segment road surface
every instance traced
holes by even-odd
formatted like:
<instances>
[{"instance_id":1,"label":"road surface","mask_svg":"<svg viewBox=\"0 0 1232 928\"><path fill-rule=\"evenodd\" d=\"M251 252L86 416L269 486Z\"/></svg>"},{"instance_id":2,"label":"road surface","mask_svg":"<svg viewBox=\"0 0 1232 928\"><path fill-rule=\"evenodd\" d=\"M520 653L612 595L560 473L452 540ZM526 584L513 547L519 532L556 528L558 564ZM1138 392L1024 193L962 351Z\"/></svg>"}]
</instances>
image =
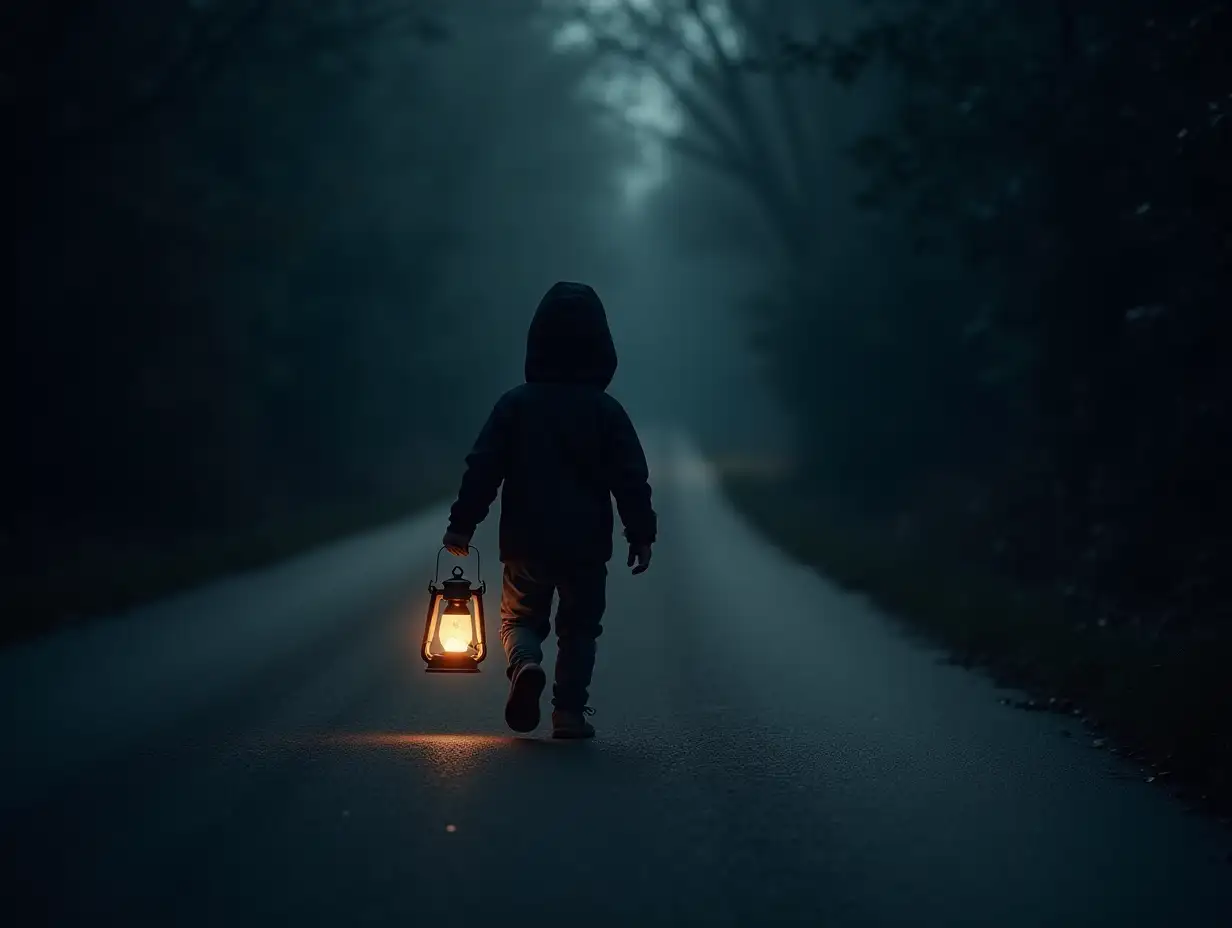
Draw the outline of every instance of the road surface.
<instances>
[{"instance_id":1,"label":"road surface","mask_svg":"<svg viewBox=\"0 0 1232 928\"><path fill-rule=\"evenodd\" d=\"M444 523L443 510L122 616L98 621L0 654L6 742L2 796L6 925L315 926L533 923L583 925L1199 926L1231 924L1232 876L1226 836L1076 737L1065 737L1066 720L1005 709L991 684L909 641L868 605L784 560L726 507L707 468L683 441L669 440L653 459L663 538L650 573L634 578L613 563L609 611L593 696L600 738L589 744L510 736L501 725L505 682L498 654L476 676L427 675L416 650L431 558ZM477 542L494 555L492 527L485 526Z\"/></svg>"}]
</instances>

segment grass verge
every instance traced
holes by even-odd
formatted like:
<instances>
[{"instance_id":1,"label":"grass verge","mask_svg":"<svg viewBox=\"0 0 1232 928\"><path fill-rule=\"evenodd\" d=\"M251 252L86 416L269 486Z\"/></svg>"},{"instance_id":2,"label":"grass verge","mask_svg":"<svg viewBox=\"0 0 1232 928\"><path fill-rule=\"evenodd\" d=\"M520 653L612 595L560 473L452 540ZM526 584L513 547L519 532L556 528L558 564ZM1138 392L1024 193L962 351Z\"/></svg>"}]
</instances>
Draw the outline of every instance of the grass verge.
<instances>
[{"instance_id":1,"label":"grass verge","mask_svg":"<svg viewBox=\"0 0 1232 928\"><path fill-rule=\"evenodd\" d=\"M785 481L745 475L723 475L725 495L750 522L792 557L817 569L845 588L864 593L911 629L950 650L955 662L987 671L1001 684L1026 691L1030 698L1016 702L1022 708L1064 712L1082 722L1092 745L1125 756L1141 765L1143 778L1169 787L1187 802L1211 812L1226 825L1232 816L1232 689L1228 682L1232 658L1232 629L1154 637L1139 629L1102 627L1097 621L1078 623L1066 619L1058 601L1020 589L1003 578L956 563L925 547L900 544L858 525L841 524L816 500Z\"/></svg>"},{"instance_id":2,"label":"grass verge","mask_svg":"<svg viewBox=\"0 0 1232 928\"><path fill-rule=\"evenodd\" d=\"M169 546L119 550L100 546L48 569L40 575L6 576L0 589L0 647L64 626L135 606L227 574L263 567L311 548L405 517L430 505L446 500L456 488L442 483L425 485L414 492L375 502L327 507L230 535L183 542Z\"/></svg>"}]
</instances>

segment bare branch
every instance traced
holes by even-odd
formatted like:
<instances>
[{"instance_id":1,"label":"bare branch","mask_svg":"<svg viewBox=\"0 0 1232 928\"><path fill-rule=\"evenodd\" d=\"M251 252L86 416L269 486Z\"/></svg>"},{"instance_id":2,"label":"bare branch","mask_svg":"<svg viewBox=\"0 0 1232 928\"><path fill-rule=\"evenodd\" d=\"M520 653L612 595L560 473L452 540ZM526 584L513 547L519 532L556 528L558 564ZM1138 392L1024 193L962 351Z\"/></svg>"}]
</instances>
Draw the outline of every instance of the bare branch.
<instances>
[{"instance_id":1,"label":"bare branch","mask_svg":"<svg viewBox=\"0 0 1232 928\"><path fill-rule=\"evenodd\" d=\"M688 86L685 80L674 75L667 64L648 55L644 63L650 66L660 81L666 86L689 117L718 144L743 160L748 160L748 151L741 146L739 136L723 125L721 120L704 104L703 95ZM709 70L705 61L690 53L683 35L673 27L668 19L661 14L654 20L646 10L627 0L623 8L639 30L653 42L674 50L688 58L691 76L713 92L716 88L713 74Z\"/></svg>"},{"instance_id":2,"label":"bare branch","mask_svg":"<svg viewBox=\"0 0 1232 928\"><path fill-rule=\"evenodd\" d=\"M733 54L705 0L679 0L650 7L624 0L614 24L609 6L604 15L582 15L600 50L646 68L663 84L701 138L672 138L664 134L663 140L669 147L694 161L722 172L754 195L787 249L796 253L806 239L812 204L805 201L777 152L774 134L763 125L765 114L758 111L742 55ZM694 24L701 33L695 41L689 34ZM688 68L673 68L679 58L688 63ZM631 38L621 27L634 33Z\"/></svg>"},{"instance_id":3,"label":"bare branch","mask_svg":"<svg viewBox=\"0 0 1232 928\"><path fill-rule=\"evenodd\" d=\"M600 51L617 55L627 61L648 68L666 88L691 122L720 150L726 152L725 158L733 163L747 163L747 153L742 146L738 137L729 129L708 109L700 95L686 84L684 79L674 74L666 62L649 51L645 45L637 43L608 34L596 36L596 44Z\"/></svg>"},{"instance_id":4,"label":"bare branch","mask_svg":"<svg viewBox=\"0 0 1232 928\"><path fill-rule=\"evenodd\" d=\"M787 184L792 185L806 203L810 201L815 172L812 166L812 153L804 128L804 119L797 96L793 92L787 68L771 68L769 76L776 109L783 127L790 163ZM774 30L770 20L764 13L764 6L759 10L756 3L749 0L729 0L733 12L741 19L764 53L770 48L774 41Z\"/></svg>"},{"instance_id":5,"label":"bare branch","mask_svg":"<svg viewBox=\"0 0 1232 928\"><path fill-rule=\"evenodd\" d=\"M713 24L703 8L701 0L686 0L686 8L700 27L706 40L708 50L714 57L718 70L730 81L731 75L734 70L734 61L727 52Z\"/></svg>"},{"instance_id":6,"label":"bare branch","mask_svg":"<svg viewBox=\"0 0 1232 928\"><path fill-rule=\"evenodd\" d=\"M790 247L795 247L794 237L799 224L795 215L802 207L807 210L812 205L803 203L794 191L790 173L784 172L776 157L772 139L760 120L749 92L748 75L725 49L716 29L705 11L702 0L685 0L687 9L701 27L722 82L722 98L745 141L746 150L752 171L750 179L756 191L764 200L775 224Z\"/></svg>"}]
</instances>

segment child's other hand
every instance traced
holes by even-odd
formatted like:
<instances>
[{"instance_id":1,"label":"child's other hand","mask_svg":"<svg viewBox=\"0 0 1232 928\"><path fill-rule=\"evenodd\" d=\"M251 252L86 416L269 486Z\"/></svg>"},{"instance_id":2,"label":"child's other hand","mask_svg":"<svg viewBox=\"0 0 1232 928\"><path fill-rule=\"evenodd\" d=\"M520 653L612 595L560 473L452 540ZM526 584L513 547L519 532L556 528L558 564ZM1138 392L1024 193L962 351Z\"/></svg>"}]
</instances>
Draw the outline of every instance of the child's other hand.
<instances>
[{"instance_id":1,"label":"child's other hand","mask_svg":"<svg viewBox=\"0 0 1232 928\"><path fill-rule=\"evenodd\" d=\"M651 559L651 545L638 545L630 544L627 565L632 568L632 574L635 575L645 572L649 567Z\"/></svg>"},{"instance_id":2,"label":"child's other hand","mask_svg":"<svg viewBox=\"0 0 1232 928\"><path fill-rule=\"evenodd\" d=\"M442 544L452 555L459 557L463 557L467 556L469 552L470 536L455 532L447 531L443 537Z\"/></svg>"}]
</instances>

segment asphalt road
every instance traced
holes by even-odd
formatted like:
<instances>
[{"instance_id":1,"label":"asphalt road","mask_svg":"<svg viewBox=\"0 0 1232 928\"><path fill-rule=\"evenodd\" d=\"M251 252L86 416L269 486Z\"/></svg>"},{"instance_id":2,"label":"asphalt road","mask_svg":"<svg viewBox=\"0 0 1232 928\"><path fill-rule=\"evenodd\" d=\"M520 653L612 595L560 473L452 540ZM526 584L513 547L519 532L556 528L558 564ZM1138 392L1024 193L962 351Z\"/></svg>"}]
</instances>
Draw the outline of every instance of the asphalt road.
<instances>
[{"instance_id":1,"label":"asphalt road","mask_svg":"<svg viewBox=\"0 0 1232 928\"><path fill-rule=\"evenodd\" d=\"M582 925L1204 926L1232 924L1232 870L1227 837L1080 737L1066 719L1007 710L990 684L909 641L869 606L782 559L725 506L706 467L684 444L665 442L652 460L664 535L650 572L634 579L615 561L593 700L600 738L588 744L509 735L501 720L505 684L499 654L471 676L425 675L416 648L432 556L444 523L441 511L119 617L102 620L0 654L5 746L0 798L5 925L492 925L501 920ZM491 527L477 541L494 555Z\"/></svg>"}]
</instances>

